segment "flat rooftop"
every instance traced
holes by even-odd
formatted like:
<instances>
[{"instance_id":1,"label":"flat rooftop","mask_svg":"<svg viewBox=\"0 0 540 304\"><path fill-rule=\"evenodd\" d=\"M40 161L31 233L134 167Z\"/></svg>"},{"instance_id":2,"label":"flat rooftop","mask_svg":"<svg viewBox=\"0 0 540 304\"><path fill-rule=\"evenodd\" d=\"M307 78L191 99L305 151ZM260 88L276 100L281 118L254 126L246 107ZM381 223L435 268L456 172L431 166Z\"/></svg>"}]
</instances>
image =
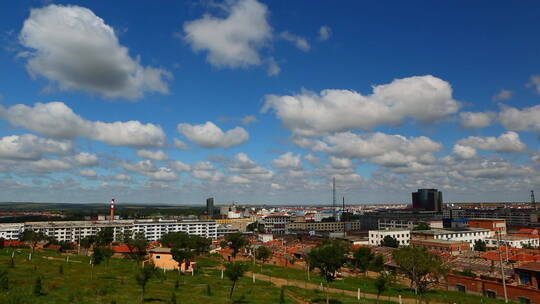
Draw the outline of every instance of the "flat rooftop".
<instances>
[{"instance_id":1,"label":"flat rooftop","mask_svg":"<svg viewBox=\"0 0 540 304\"><path fill-rule=\"evenodd\" d=\"M443 229L437 228L433 228L435 229L425 230L420 230L412 231L413 235L414 233L431 235L450 234L464 232L464 233L469 232L487 232L491 231L489 229L481 228L447 228Z\"/></svg>"}]
</instances>

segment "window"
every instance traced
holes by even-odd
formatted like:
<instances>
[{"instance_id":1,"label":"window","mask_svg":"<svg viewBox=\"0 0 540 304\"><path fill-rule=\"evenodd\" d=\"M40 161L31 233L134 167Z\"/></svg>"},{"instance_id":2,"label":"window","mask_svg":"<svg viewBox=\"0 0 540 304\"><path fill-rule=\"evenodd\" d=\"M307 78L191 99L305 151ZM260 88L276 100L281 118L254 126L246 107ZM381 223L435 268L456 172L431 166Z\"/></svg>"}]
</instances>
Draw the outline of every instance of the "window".
<instances>
[{"instance_id":1,"label":"window","mask_svg":"<svg viewBox=\"0 0 540 304\"><path fill-rule=\"evenodd\" d=\"M485 296L489 298L496 298L496 292L492 290L486 290L485 292Z\"/></svg>"},{"instance_id":2,"label":"window","mask_svg":"<svg viewBox=\"0 0 540 304\"><path fill-rule=\"evenodd\" d=\"M466 289L464 285L462 284L456 284L456 287L457 291L465 293L466 291Z\"/></svg>"},{"instance_id":3,"label":"window","mask_svg":"<svg viewBox=\"0 0 540 304\"><path fill-rule=\"evenodd\" d=\"M160 259L160 256L158 255L156 255L156 259Z\"/></svg>"}]
</instances>

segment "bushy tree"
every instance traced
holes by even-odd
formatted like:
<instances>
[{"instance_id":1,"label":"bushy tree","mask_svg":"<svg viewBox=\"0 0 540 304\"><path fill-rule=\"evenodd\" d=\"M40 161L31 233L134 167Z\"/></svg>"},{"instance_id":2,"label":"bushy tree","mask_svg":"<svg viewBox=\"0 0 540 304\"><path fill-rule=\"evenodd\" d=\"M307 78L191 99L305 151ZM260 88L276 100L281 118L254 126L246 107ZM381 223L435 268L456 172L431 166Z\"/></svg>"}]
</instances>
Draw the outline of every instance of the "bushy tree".
<instances>
[{"instance_id":1,"label":"bushy tree","mask_svg":"<svg viewBox=\"0 0 540 304\"><path fill-rule=\"evenodd\" d=\"M146 287L148 283L151 278L160 274L159 270L156 268L154 264L150 263L148 263L138 271L135 277L137 283L141 288L141 303L142 301L143 303L146 290Z\"/></svg>"},{"instance_id":2,"label":"bushy tree","mask_svg":"<svg viewBox=\"0 0 540 304\"><path fill-rule=\"evenodd\" d=\"M34 282L33 293L35 296L39 296L43 295L42 285L42 281L41 277L38 276Z\"/></svg>"},{"instance_id":3,"label":"bushy tree","mask_svg":"<svg viewBox=\"0 0 540 304\"><path fill-rule=\"evenodd\" d=\"M85 254L88 254L88 250L94 245L96 241L96 237L93 235L89 236L87 236L80 240L80 246L84 248L85 248Z\"/></svg>"},{"instance_id":4,"label":"bushy tree","mask_svg":"<svg viewBox=\"0 0 540 304\"><path fill-rule=\"evenodd\" d=\"M229 300L231 304L232 302L232 298L235 287L237 282L244 274L248 267L247 265L241 262L232 262L226 264L224 273L227 278L232 281L232 284L229 296Z\"/></svg>"},{"instance_id":5,"label":"bushy tree","mask_svg":"<svg viewBox=\"0 0 540 304\"><path fill-rule=\"evenodd\" d=\"M172 256L175 261L179 264L179 268L184 261L186 264L186 270L189 266L190 260L193 259L194 255L192 251L190 249L186 248L172 248L171 251Z\"/></svg>"},{"instance_id":6,"label":"bushy tree","mask_svg":"<svg viewBox=\"0 0 540 304\"><path fill-rule=\"evenodd\" d=\"M249 240L240 233L231 233L233 234L229 234L225 235L225 245L233 250L232 255L233 258L236 258L236 256L240 250L242 248L249 244Z\"/></svg>"},{"instance_id":7,"label":"bushy tree","mask_svg":"<svg viewBox=\"0 0 540 304\"><path fill-rule=\"evenodd\" d=\"M485 242L482 240L476 240L474 244L474 250L477 251L486 251L487 247Z\"/></svg>"},{"instance_id":8,"label":"bushy tree","mask_svg":"<svg viewBox=\"0 0 540 304\"><path fill-rule=\"evenodd\" d=\"M122 235L122 239L128 248L129 252L129 257L137 261L138 262L143 261L147 253L147 249L149 244L149 242L145 236L144 233L140 232L134 234L130 231L126 232Z\"/></svg>"},{"instance_id":9,"label":"bushy tree","mask_svg":"<svg viewBox=\"0 0 540 304\"><path fill-rule=\"evenodd\" d=\"M190 235L184 232L171 232L173 233L168 233L162 236L160 243L165 246L171 248L175 248L188 249L193 252L197 255L205 253L209 251L211 243L210 239L199 236L194 235Z\"/></svg>"},{"instance_id":10,"label":"bushy tree","mask_svg":"<svg viewBox=\"0 0 540 304\"><path fill-rule=\"evenodd\" d=\"M32 230L24 230L20 238L21 241L25 242L30 243L32 250L33 252L38 243L47 239L47 236L42 232L36 232Z\"/></svg>"},{"instance_id":11,"label":"bushy tree","mask_svg":"<svg viewBox=\"0 0 540 304\"><path fill-rule=\"evenodd\" d=\"M347 260L346 254L348 253L348 247L342 242L334 241L319 246L311 250L308 255L308 259L310 267L319 269L321 275L325 280L327 284L326 293L326 300L329 304L328 286L335 278L336 272L344 265Z\"/></svg>"},{"instance_id":12,"label":"bushy tree","mask_svg":"<svg viewBox=\"0 0 540 304\"><path fill-rule=\"evenodd\" d=\"M5 291L7 291L9 288L9 276L7 270L0 270L0 290Z\"/></svg>"},{"instance_id":13,"label":"bushy tree","mask_svg":"<svg viewBox=\"0 0 540 304\"><path fill-rule=\"evenodd\" d=\"M114 253L114 251L110 248L102 246L98 246L94 248L92 256L93 264L98 265L105 260L109 261L108 260Z\"/></svg>"},{"instance_id":14,"label":"bushy tree","mask_svg":"<svg viewBox=\"0 0 540 304\"><path fill-rule=\"evenodd\" d=\"M369 268L369 267L371 263L374 258L374 255L372 251L369 247L361 247L353 251L352 263L355 269L365 274Z\"/></svg>"},{"instance_id":15,"label":"bushy tree","mask_svg":"<svg viewBox=\"0 0 540 304\"><path fill-rule=\"evenodd\" d=\"M393 277L392 274L385 272L381 272L374 282L374 285L377 291L377 303L379 302L379 298L382 293L388 289L390 285L393 281Z\"/></svg>"},{"instance_id":16,"label":"bushy tree","mask_svg":"<svg viewBox=\"0 0 540 304\"><path fill-rule=\"evenodd\" d=\"M431 228L429 224L425 222L421 222L419 223L415 226L414 226L412 230L414 231L423 230L431 230Z\"/></svg>"},{"instance_id":17,"label":"bushy tree","mask_svg":"<svg viewBox=\"0 0 540 304\"><path fill-rule=\"evenodd\" d=\"M272 255L272 251L266 247L264 246L259 246L255 251L255 258L261 262L261 270L263 265Z\"/></svg>"},{"instance_id":18,"label":"bushy tree","mask_svg":"<svg viewBox=\"0 0 540 304\"><path fill-rule=\"evenodd\" d=\"M384 257L382 254L379 254L375 255L369 266L369 268L371 271L378 272L382 271L384 268Z\"/></svg>"},{"instance_id":19,"label":"bushy tree","mask_svg":"<svg viewBox=\"0 0 540 304\"><path fill-rule=\"evenodd\" d=\"M423 248L403 247L393 251L392 255L395 262L398 266L400 271L410 280L411 284L417 294L422 294L428 290L430 286L438 284L439 280L447 273L448 269L443 265L440 257L428 252Z\"/></svg>"},{"instance_id":20,"label":"bushy tree","mask_svg":"<svg viewBox=\"0 0 540 304\"><path fill-rule=\"evenodd\" d=\"M98 231L96 235L96 244L100 246L110 246L111 244L114 240L114 229L111 227L105 227Z\"/></svg>"},{"instance_id":21,"label":"bushy tree","mask_svg":"<svg viewBox=\"0 0 540 304\"><path fill-rule=\"evenodd\" d=\"M395 238L388 235L386 236L385 236L381 242L381 246L386 247L398 248L399 246L399 241Z\"/></svg>"}]
</instances>

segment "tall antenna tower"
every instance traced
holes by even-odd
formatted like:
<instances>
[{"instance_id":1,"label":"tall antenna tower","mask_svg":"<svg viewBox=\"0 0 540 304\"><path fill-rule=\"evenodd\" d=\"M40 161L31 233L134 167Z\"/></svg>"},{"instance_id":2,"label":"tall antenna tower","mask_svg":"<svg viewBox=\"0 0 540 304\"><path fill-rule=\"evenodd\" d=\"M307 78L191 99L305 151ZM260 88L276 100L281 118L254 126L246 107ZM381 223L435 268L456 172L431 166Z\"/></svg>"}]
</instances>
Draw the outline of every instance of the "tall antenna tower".
<instances>
[{"instance_id":1,"label":"tall antenna tower","mask_svg":"<svg viewBox=\"0 0 540 304\"><path fill-rule=\"evenodd\" d=\"M332 207L334 215L334 221L337 221L336 212L336 184L335 177L333 177L333 200Z\"/></svg>"},{"instance_id":2,"label":"tall antenna tower","mask_svg":"<svg viewBox=\"0 0 540 304\"><path fill-rule=\"evenodd\" d=\"M535 191L531 190L530 198L531 200L531 204L535 209L537 208L535 200L534 192Z\"/></svg>"}]
</instances>

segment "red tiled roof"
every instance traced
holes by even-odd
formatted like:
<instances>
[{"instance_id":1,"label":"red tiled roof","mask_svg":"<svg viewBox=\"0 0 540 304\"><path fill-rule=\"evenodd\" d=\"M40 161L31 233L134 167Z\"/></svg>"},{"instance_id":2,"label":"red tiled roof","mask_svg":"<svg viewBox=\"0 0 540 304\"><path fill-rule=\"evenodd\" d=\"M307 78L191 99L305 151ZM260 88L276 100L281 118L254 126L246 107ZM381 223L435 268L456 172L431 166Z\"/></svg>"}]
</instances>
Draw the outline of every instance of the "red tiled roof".
<instances>
[{"instance_id":1,"label":"red tiled roof","mask_svg":"<svg viewBox=\"0 0 540 304\"><path fill-rule=\"evenodd\" d=\"M509 256L509 260L516 261L535 261L539 257L531 254L525 254L521 253L519 254L514 255L510 257Z\"/></svg>"},{"instance_id":2,"label":"red tiled roof","mask_svg":"<svg viewBox=\"0 0 540 304\"><path fill-rule=\"evenodd\" d=\"M16 240L5 240L3 241L4 247L16 247L24 245L24 242L23 242Z\"/></svg>"},{"instance_id":3,"label":"red tiled roof","mask_svg":"<svg viewBox=\"0 0 540 304\"><path fill-rule=\"evenodd\" d=\"M139 250L136 248L132 248L131 252L129 248L127 245L116 245L118 246L114 246L110 247L114 250L115 253L125 253L125 254L133 252L137 252Z\"/></svg>"},{"instance_id":4,"label":"red tiled roof","mask_svg":"<svg viewBox=\"0 0 540 304\"><path fill-rule=\"evenodd\" d=\"M489 251L480 256L487 260L495 261L499 261L500 260L500 256L498 252L496 251Z\"/></svg>"}]
</instances>

